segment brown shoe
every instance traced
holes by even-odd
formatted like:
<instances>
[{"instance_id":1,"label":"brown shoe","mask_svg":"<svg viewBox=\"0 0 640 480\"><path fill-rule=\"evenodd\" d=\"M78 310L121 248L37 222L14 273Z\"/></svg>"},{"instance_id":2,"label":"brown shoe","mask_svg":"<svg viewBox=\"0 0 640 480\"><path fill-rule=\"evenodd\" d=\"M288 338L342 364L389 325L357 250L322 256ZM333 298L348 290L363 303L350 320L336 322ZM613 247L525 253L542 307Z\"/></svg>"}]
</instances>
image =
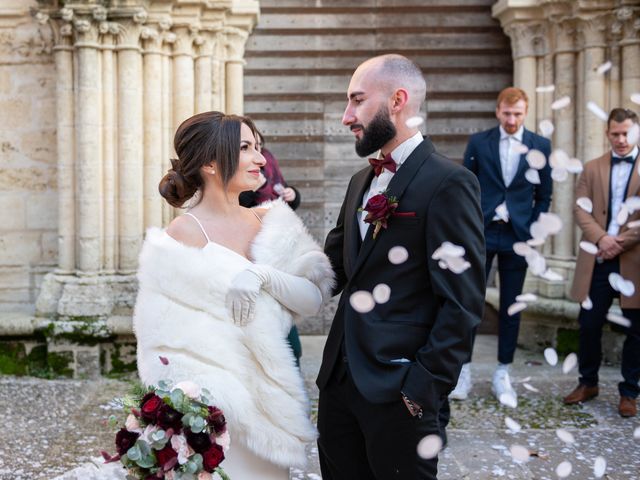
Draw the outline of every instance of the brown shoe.
<instances>
[{"instance_id":1,"label":"brown shoe","mask_svg":"<svg viewBox=\"0 0 640 480\"><path fill-rule=\"evenodd\" d=\"M630 417L635 417L637 413L636 399L629 397L621 396L618 410L620 415L625 418Z\"/></svg>"},{"instance_id":2,"label":"brown shoe","mask_svg":"<svg viewBox=\"0 0 640 480\"><path fill-rule=\"evenodd\" d=\"M599 390L598 386L591 387L583 384L579 384L572 392L563 399L564 404L569 405L585 402L595 397L599 394Z\"/></svg>"}]
</instances>

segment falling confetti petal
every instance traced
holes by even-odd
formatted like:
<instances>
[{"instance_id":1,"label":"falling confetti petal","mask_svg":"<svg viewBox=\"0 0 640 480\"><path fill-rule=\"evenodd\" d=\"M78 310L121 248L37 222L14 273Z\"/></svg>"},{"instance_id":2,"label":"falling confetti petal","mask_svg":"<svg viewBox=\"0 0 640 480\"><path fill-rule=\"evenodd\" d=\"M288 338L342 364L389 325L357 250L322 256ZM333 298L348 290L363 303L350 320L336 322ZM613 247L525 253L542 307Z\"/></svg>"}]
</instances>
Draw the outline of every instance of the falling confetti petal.
<instances>
[{"instance_id":1,"label":"falling confetti petal","mask_svg":"<svg viewBox=\"0 0 640 480\"><path fill-rule=\"evenodd\" d=\"M508 211L506 206L506 202L503 202L495 208L495 212L502 221L509 222Z\"/></svg>"},{"instance_id":2,"label":"falling confetti petal","mask_svg":"<svg viewBox=\"0 0 640 480\"><path fill-rule=\"evenodd\" d=\"M587 297L581 304L581 307L586 310L590 310L593 308L593 304L591 299L589 298L591 297Z\"/></svg>"},{"instance_id":3,"label":"falling confetti petal","mask_svg":"<svg viewBox=\"0 0 640 480\"><path fill-rule=\"evenodd\" d=\"M627 225L628 229L640 227L640 220L634 220L636 221L629 222Z\"/></svg>"},{"instance_id":4,"label":"falling confetti petal","mask_svg":"<svg viewBox=\"0 0 640 480\"><path fill-rule=\"evenodd\" d=\"M554 91L555 89L555 85L548 85L546 86L540 86L536 88L536 92L541 93L549 93Z\"/></svg>"},{"instance_id":5,"label":"falling confetti petal","mask_svg":"<svg viewBox=\"0 0 640 480\"><path fill-rule=\"evenodd\" d=\"M590 242L586 241L581 241L579 245L581 249L588 253L595 255L598 251L598 247L594 244Z\"/></svg>"},{"instance_id":6,"label":"falling confetti petal","mask_svg":"<svg viewBox=\"0 0 640 480\"><path fill-rule=\"evenodd\" d=\"M611 322L628 328L631 327L631 321L625 317L624 316L613 313L607 313L607 317L606 315L607 320Z\"/></svg>"},{"instance_id":7,"label":"falling confetti petal","mask_svg":"<svg viewBox=\"0 0 640 480\"><path fill-rule=\"evenodd\" d=\"M468 269L472 265L462 257L446 257L444 260L449 270L456 274L462 273Z\"/></svg>"},{"instance_id":8,"label":"falling confetti petal","mask_svg":"<svg viewBox=\"0 0 640 480\"><path fill-rule=\"evenodd\" d=\"M539 390L528 383L523 383L524 388L530 391L535 392L539 392Z\"/></svg>"},{"instance_id":9,"label":"falling confetti petal","mask_svg":"<svg viewBox=\"0 0 640 480\"><path fill-rule=\"evenodd\" d=\"M432 259L437 260L442 259L448 257L462 257L465 253L464 247L459 246L447 241L445 241L436 249L432 255Z\"/></svg>"},{"instance_id":10,"label":"falling confetti petal","mask_svg":"<svg viewBox=\"0 0 640 480\"><path fill-rule=\"evenodd\" d=\"M417 448L418 454L421 458L426 459L431 459L436 457L440 451L442 447L442 438L438 435L427 435L420 441Z\"/></svg>"},{"instance_id":11,"label":"falling confetti petal","mask_svg":"<svg viewBox=\"0 0 640 480\"><path fill-rule=\"evenodd\" d=\"M635 103L639 105L640 105L640 93L634 93L630 95L630 100Z\"/></svg>"},{"instance_id":12,"label":"falling confetti petal","mask_svg":"<svg viewBox=\"0 0 640 480\"><path fill-rule=\"evenodd\" d=\"M365 291L361 290L353 293L350 297L350 304L354 310L360 313L366 313L372 310L375 306L375 302L373 297L370 292Z\"/></svg>"},{"instance_id":13,"label":"falling confetti petal","mask_svg":"<svg viewBox=\"0 0 640 480\"><path fill-rule=\"evenodd\" d=\"M570 353L565 359L563 363L562 368L563 374L567 374L576 366L578 361L577 356L575 353Z\"/></svg>"},{"instance_id":14,"label":"falling confetti petal","mask_svg":"<svg viewBox=\"0 0 640 480\"><path fill-rule=\"evenodd\" d=\"M525 154L529 151L529 147L527 145L520 143L516 143L512 146L512 150L516 153L521 154Z\"/></svg>"},{"instance_id":15,"label":"falling confetti petal","mask_svg":"<svg viewBox=\"0 0 640 480\"><path fill-rule=\"evenodd\" d=\"M539 184L541 183L540 178L538 171L539 170L532 169L528 169L525 173L525 177L530 183L535 184Z\"/></svg>"},{"instance_id":16,"label":"falling confetti petal","mask_svg":"<svg viewBox=\"0 0 640 480\"><path fill-rule=\"evenodd\" d=\"M516 254L520 256L525 256L530 253L532 249L527 243L523 242L517 242L513 244L513 249Z\"/></svg>"},{"instance_id":17,"label":"falling confetti petal","mask_svg":"<svg viewBox=\"0 0 640 480\"><path fill-rule=\"evenodd\" d=\"M586 106L589 111L595 115L600 119L605 122L608 120L608 116L606 112L598 105L594 102L593 101L589 101Z\"/></svg>"},{"instance_id":18,"label":"falling confetti petal","mask_svg":"<svg viewBox=\"0 0 640 480\"><path fill-rule=\"evenodd\" d=\"M558 361L558 356L554 348L549 347L544 350L544 356L547 362L552 366L553 366L557 365Z\"/></svg>"},{"instance_id":19,"label":"falling confetti petal","mask_svg":"<svg viewBox=\"0 0 640 480\"><path fill-rule=\"evenodd\" d=\"M545 242L545 240L543 239L535 239L534 238L527 240L527 242L526 243L532 247L535 247L543 245Z\"/></svg>"},{"instance_id":20,"label":"falling confetti petal","mask_svg":"<svg viewBox=\"0 0 640 480\"><path fill-rule=\"evenodd\" d=\"M609 282L613 289L619 292L623 295L629 297L633 296L635 292L635 287L632 281L624 279L622 276L616 273L611 273L608 278Z\"/></svg>"},{"instance_id":21,"label":"falling confetti petal","mask_svg":"<svg viewBox=\"0 0 640 480\"><path fill-rule=\"evenodd\" d=\"M568 96L564 96L554 101L551 105L551 109L554 110L559 110L564 108L571 104L571 98Z\"/></svg>"},{"instance_id":22,"label":"falling confetti petal","mask_svg":"<svg viewBox=\"0 0 640 480\"><path fill-rule=\"evenodd\" d=\"M556 432L557 437L562 441L568 444L571 444L575 442L575 438L574 437L571 433L564 429L557 429Z\"/></svg>"},{"instance_id":23,"label":"falling confetti petal","mask_svg":"<svg viewBox=\"0 0 640 480\"><path fill-rule=\"evenodd\" d=\"M559 282L564 281L564 277L551 269L546 269L541 275L540 273L540 277L547 280L547 281L554 282Z\"/></svg>"},{"instance_id":24,"label":"falling confetti petal","mask_svg":"<svg viewBox=\"0 0 640 480\"><path fill-rule=\"evenodd\" d=\"M568 477L571 473L572 469L572 465L569 461L565 461L561 463L556 467L556 473L559 478L564 478Z\"/></svg>"},{"instance_id":25,"label":"falling confetti petal","mask_svg":"<svg viewBox=\"0 0 640 480\"><path fill-rule=\"evenodd\" d=\"M640 197L636 196L631 196L633 197L628 197L623 204L630 214L634 213L636 210L640 210Z\"/></svg>"},{"instance_id":26,"label":"falling confetti petal","mask_svg":"<svg viewBox=\"0 0 640 480\"><path fill-rule=\"evenodd\" d=\"M570 173L574 174L578 174L582 172L584 168L582 163L579 159L575 158L570 158L566 165L566 170Z\"/></svg>"},{"instance_id":27,"label":"falling confetti petal","mask_svg":"<svg viewBox=\"0 0 640 480\"><path fill-rule=\"evenodd\" d=\"M560 183L565 182L568 177L568 170L565 168L559 168L561 167L552 169L551 176L554 181Z\"/></svg>"},{"instance_id":28,"label":"falling confetti petal","mask_svg":"<svg viewBox=\"0 0 640 480\"><path fill-rule=\"evenodd\" d=\"M538 300L538 296L532 293L526 293L517 296L516 299L517 302L534 302Z\"/></svg>"},{"instance_id":29,"label":"falling confetti petal","mask_svg":"<svg viewBox=\"0 0 640 480\"><path fill-rule=\"evenodd\" d=\"M405 123L408 128L414 128L418 127L424 123L424 119L423 118L418 116L415 116L408 119L407 119Z\"/></svg>"},{"instance_id":30,"label":"falling confetti petal","mask_svg":"<svg viewBox=\"0 0 640 480\"><path fill-rule=\"evenodd\" d=\"M587 212L592 214L593 208L592 200L587 197L578 197L580 198L576 199L576 204L581 208Z\"/></svg>"},{"instance_id":31,"label":"falling confetti petal","mask_svg":"<svg viewBox=\"0 0 640 480\"><path fill-rule=\"evenodd\" d=\"M606 470L607 464L606 459L600 456L599 456L595 458L593 470L595 478L601 478L604 474Z\"/></svg>"},{"instance_id":32,"label":"falling confetti petal","mask_svg":"<svg viewBox=\"0 0 640 480\"><path fill-rule=\"evenodd\" d=\"M168 365L169 364L169 360L166 357L160 356L159 357L160 362L164 365Z\"/></svg>"},{"instance_id":33,"label":"falling confetti petal","mask_svg":"<svg viewBox=\"0 0 640 480\"><path fill-rule=\"evenodd\" d=\"M640 139L640 126L636 123L634 123L629 129L627 132L627 141L629 145L636 145Z\"/></svg>"},{"instance_id":34,"label":"falling confetti petal","mask_svg":"<svg viewBox=\"0 0 640 480\"><path fill-rule=\"evenodd\" d=\"M633 435L634 439L640 439L640 427L636 427L636 428Z\"/></svg>"},{"instance_id":35,"label":"falling confetti petal","mask_svg":"<svg viewBox=\"0 0 640 480\"><path fill-rule=\"evenodd\" d=\"M509 450L514 461L519 463L523 463L528 462L530 457L530 453L527 447L520 445L512 445Z\"/></svg>"},{"instance_id":36,"label":"falling confetti petal","mask_svg":"<svg viewBox=\"0 0 640 480\"><path fill-rule=\"evenodd\" d=\"M509 417L505 417L505 423L507 427L510 431L514 433L518 433L521 429L521 425L511 418Z\"/></svg>"},{"instance_id":37,"label":"falling confetti petal","mask_svg":"<svg viewBox=\"0 0 640 480\"><path fill-rule=\"evenodd\" d=\"M517 408L517 399L512 393L506 392L507 393L502 393L499 398L500 403L511 408Z\"/></svg>"},{"instance_id":38,"label":"falling confetti petal","mask_svg":"<svg viewBox=\"0 0 640 480\"><path fill-rule=\"evenodd\" d=\"M629 215L629 213L624 204L623 204L620 209L616 217L616 221L619 225L623 225L627 222Z\"/></svg>"},{"instance_id":39,"label":"falling confetti petal","mask_svg":"<svg viewBox=\"0 0 640 480\"><path fill-rule=\"evenodd\" d=\"M553 168L561 168L566 169L568 165L570 158L568 154L563 150L558 148L553 151L550 155L549 160L550 166Z\"/></svg>"},{"instance_id":40,"label":"falling confetti petal","mask_svg":"<svg viewBox=\"0 0 640 480\"><path fill-rule=\"evenodd\" d=\"M597 73L601 75L609 71L612 67L612 62L610 61L608 61L604 63L597 67Z\"/></svg>"},{"instance_id":41,"label":"falling confetti petal","mask_svg":"<svg viewBox=\"0 0 640 480\"><path fill-rule=\"evenodd\" d=\"M530 270L533 275L542 275L546 270L546 261L544 257L537 251L533 251L533 252L525 257L527 263Z\"/></svg>"},{"instance_id":42,"label":"falling confetti petal","mask_svg":"<svg viewBox=\"0 0 640 480\"><path fill-rule=\"evenodd\" d=\"M509 316L512 316L522 311L527 308L527 304L523 302L517 302L509 306L507 312Z\"/></svg>"},{"instance_id":43,"label":"falling confetti petal","mask_svg":"<svg viewBox=\"0 0 640 480\"><path fill-rule=\"evenodd\" d=\"M390 299L391 290L389 286L385 284L379 284L373 289L372 294L373 298L376 303L381 304L385 303Z\"/></svg>"},{"instance_id":44,"label":"falling confetti petal","mask_svg":"<svg viewBox=\"0 0 640 480\"><path fill-rule=\"evenodd\" d=\"M555 129L554 125L553 124L550 120L546 119L543 119L539 124L539 130L542 136L549 138L551 137Z\"/></svg>"},{"instance_id":45,"label":"falling confetti petal","mask_svg":"<svg viewBox=\"0 0 640 480\"><path fill-rule=\"evenodd\" d=\"M556 234L560 232L563 226L563 222L560 216L556 214L546 212L548 213L541 213L538 218L538 222L541 223L548 234L552 235Z\"/></svg>"},{"instance_id":46,"label":"falling confetti petal","mask_svg":"<svg viewBox=\"0 0 640 480\"><path fill-rule=\"evenodd\" d=\"M406 248L401 246L395 246L390 249L388 253L388 258L391 263L396 265L404 263L409 257L408 252Z\"/></svg>"}]
</instances>

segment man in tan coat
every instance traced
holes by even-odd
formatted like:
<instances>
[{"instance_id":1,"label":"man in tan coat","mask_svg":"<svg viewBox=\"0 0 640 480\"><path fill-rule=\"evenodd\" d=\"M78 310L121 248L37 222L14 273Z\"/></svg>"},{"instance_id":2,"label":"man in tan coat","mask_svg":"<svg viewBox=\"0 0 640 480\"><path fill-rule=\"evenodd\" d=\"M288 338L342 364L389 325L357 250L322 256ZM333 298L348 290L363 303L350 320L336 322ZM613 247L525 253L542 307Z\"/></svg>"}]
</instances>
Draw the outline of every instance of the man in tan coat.
<instances>
[{"instance_id":1,"label":"man in tan coat","mask_svg":"<svg viewBox=\"0 0 640 480\"><path fill-rule=\"evenodd\" d=\"M571 294L573 299L582 303L578 320L580 328L579 351L579 386L564 399L564 404L573 404L586 401L598 395L598 372L601 361L601 342L602 330L614 297L619 298L624 319L618 319L617 323L626 324L624 331L627 335L623 348L621 372L624 380L619 385L620 400L619 412L622 417L634 417L637 412L636 399L639 393L640 363L640 220L640 166L638 160L638 146L628 142L628 133L638 127L638 116L631 110L616 108L609 115L606 133L611 145L611 151L587 163L577 185L574 211L577 223L583 232L582 241L590 243L593 250L597 249L597 254L589 253L582 247L579 252Z\"/></svg>"}]
</instances>

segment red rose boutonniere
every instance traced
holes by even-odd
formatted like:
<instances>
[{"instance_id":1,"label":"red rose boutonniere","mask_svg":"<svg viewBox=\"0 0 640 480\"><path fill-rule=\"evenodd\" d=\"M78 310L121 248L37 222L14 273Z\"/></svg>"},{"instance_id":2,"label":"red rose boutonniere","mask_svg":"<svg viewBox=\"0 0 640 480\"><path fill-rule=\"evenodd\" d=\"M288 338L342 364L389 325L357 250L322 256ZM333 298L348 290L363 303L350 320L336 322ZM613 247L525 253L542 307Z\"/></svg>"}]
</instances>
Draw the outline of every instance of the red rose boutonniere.
<instances>
[{"instance_id":1,"label":"red rose boutonniere","mask_svg":"<svg viewBox=\"0 0 640 480\"><path fill-rule=\"evenodd\" d=\"M414 217L416 212L395 212L399 205L396 198L388 195L386 191L385 191L370 198L364 208L358 208L359 213L366 210L367 214L363 221L375 225L373 236L374 240L381 229L382 228L387 228L387 221L392 216L399 216Z\"/></svg>"}]
</instances>

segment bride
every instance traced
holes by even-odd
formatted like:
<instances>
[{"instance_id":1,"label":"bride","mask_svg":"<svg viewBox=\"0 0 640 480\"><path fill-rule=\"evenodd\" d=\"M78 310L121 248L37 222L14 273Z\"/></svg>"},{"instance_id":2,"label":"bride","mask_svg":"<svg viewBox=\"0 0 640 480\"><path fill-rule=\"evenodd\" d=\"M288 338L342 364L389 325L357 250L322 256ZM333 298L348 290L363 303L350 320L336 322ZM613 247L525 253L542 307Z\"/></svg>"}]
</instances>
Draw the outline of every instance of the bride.
<instances>
[{"instance_id":1,"label":"bride","mask_svg":"<svg viewBox=\"0 0 640 480\"><path fill-rule=\"evenodd\" d=\"M190 380L209 390L216 406L224 411L232 441L232 445L222 466L233 480L288 479L290 466L303 466L306 460L305 444L314 440L317 434L310 421L307 396L291 350L285 340L295 316L316 315L323 301L330 298L333 276L329 261L308 233L300 220L286 204L277 201L267 209L247 209L239 205L239 193L258 187L261 166L266 162L256 147L256 128L249 118L206 111L181 123L175 135L174 146L178 157L160 183L160 194L175 208L190 200L192 205L188 212L174 219L166 230L149 229L141 254L138 277L140 286L134 314L134 328L138 343L138 372L144 384L156 384L165 378L175 382ZM160 355L170 360L166 366L158 360Z\"/></svg>"}]
</instances>

